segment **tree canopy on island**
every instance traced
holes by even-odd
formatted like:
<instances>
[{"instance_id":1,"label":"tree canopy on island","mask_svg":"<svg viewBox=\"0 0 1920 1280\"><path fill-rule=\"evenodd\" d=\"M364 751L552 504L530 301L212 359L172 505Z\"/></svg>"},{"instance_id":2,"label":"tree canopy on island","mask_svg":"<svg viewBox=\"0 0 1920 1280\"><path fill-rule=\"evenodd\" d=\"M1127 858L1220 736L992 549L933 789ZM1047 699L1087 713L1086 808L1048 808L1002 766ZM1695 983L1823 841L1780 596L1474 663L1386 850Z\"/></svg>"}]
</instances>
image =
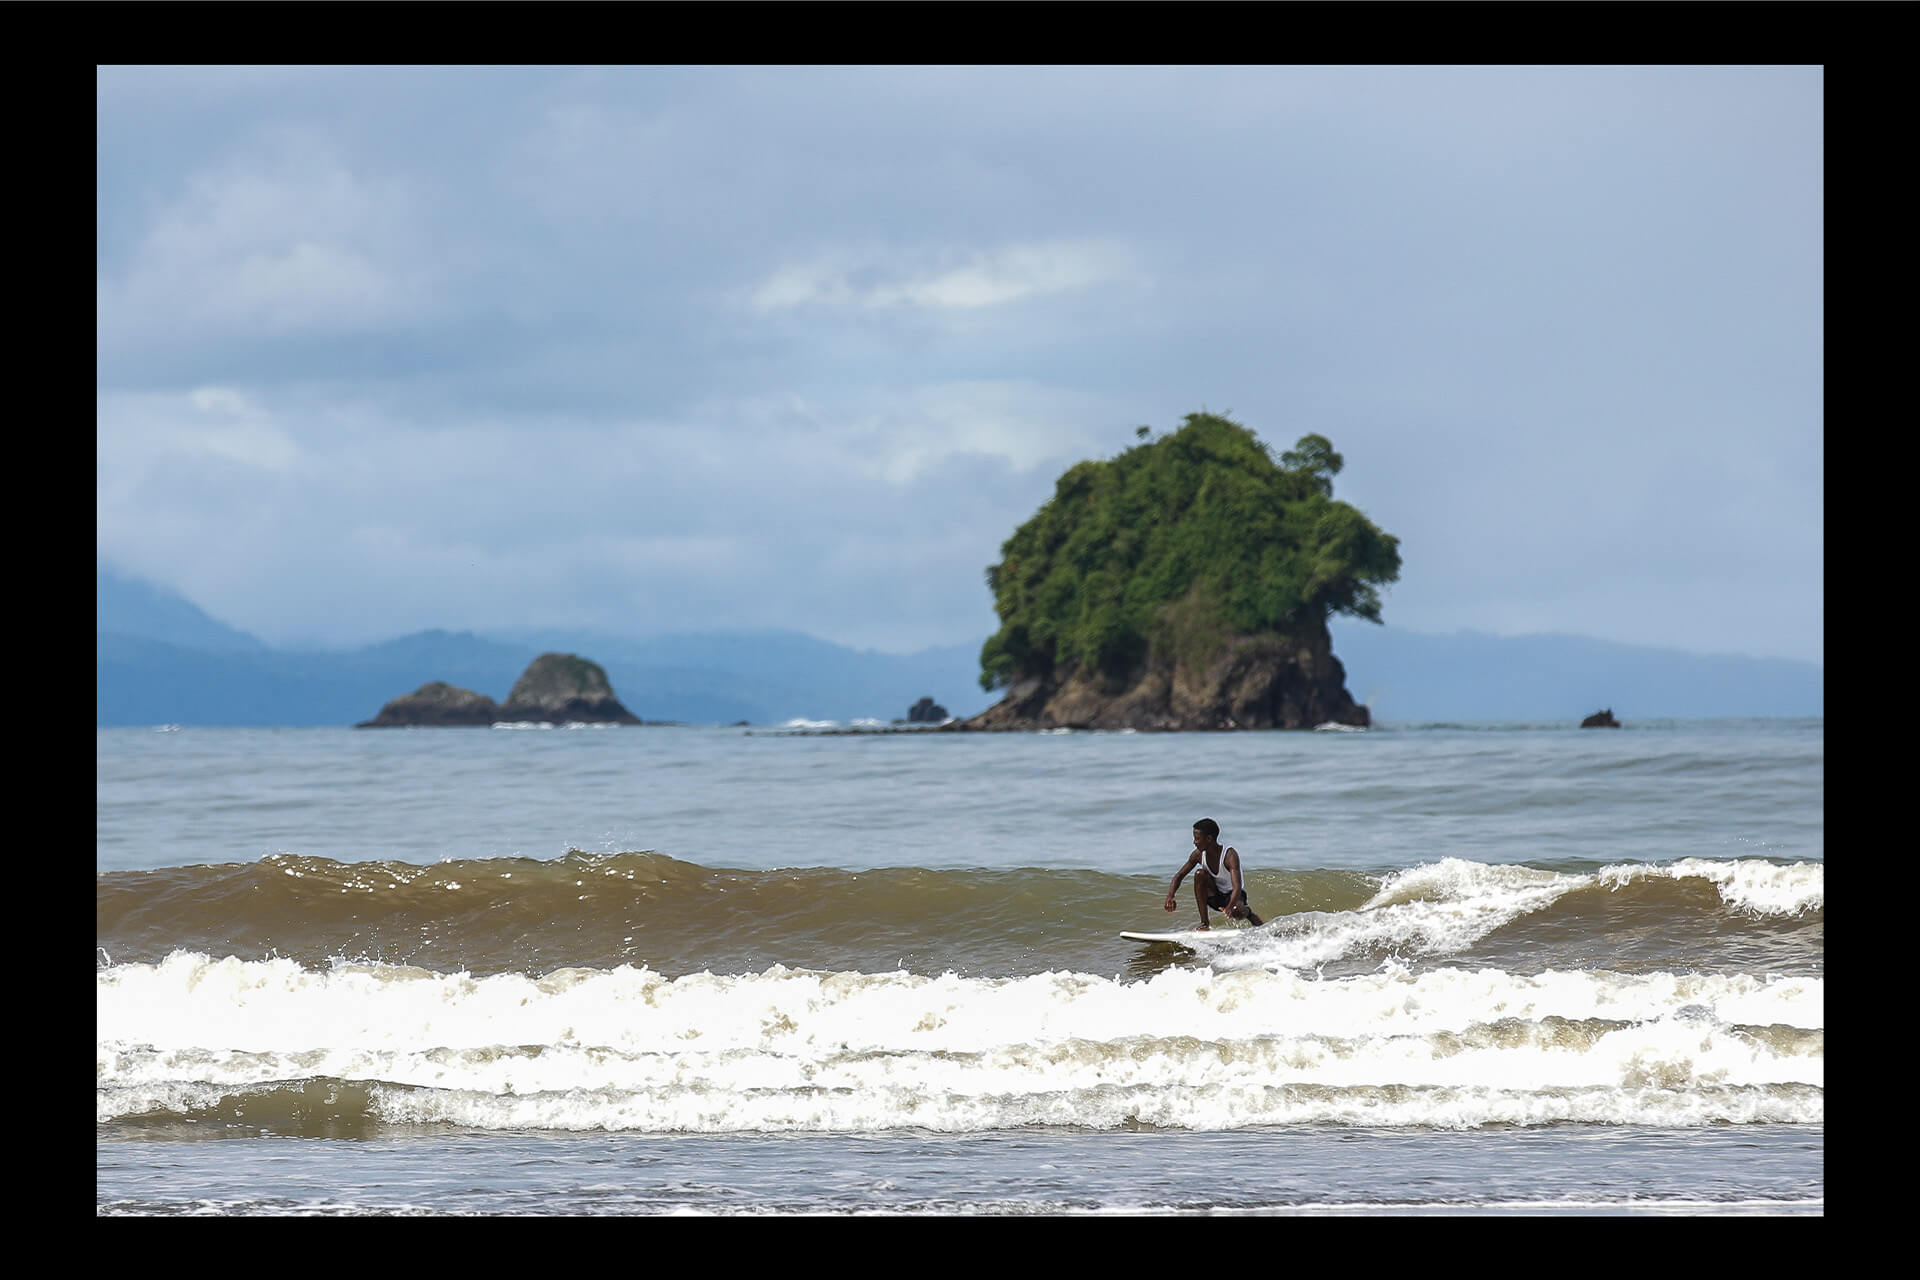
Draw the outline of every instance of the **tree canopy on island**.
<instances>
[{"instance_id":1,"label":"tree canopy on island","mask_svg":"<svg viewBox=\"0 0 1920 1280\"><path fill-rule=\"evenodd\" d=\"M988 689L1063 672L1070 665L1116 677L1131 675L1154 649L1195 657L1229 634L1285 633L1338 612L1380 622L1379 588L1398 579L1398 538L1383 532L1354 507L1332 498L1332 479L1344 463L1325 436L1307 434L1276 460L1253 432L1221 415L1193 412L1176 431L1130 448L1111 460L1078 462L1057 480L1054 495L1001 546L1002 560L985 571L1002 627L983 645L981 686Z\"/></svg>"}]
</instances>

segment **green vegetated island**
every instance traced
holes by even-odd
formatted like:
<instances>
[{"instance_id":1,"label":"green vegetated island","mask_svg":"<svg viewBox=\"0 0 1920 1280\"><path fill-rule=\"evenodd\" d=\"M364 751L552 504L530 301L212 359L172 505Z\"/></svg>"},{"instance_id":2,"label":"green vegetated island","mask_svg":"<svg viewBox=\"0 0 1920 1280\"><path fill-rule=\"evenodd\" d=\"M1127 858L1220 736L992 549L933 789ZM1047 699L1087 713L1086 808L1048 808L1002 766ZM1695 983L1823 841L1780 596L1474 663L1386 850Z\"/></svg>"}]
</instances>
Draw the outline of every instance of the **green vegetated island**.
<instances>
[{"instance_id":1,"label":"green vegetated island","mask_svg":"<svg viewBox=\"0 0 1920 1280\"><path fill-rule=\"evenodd\" d=\"M1309 433L1276 459L1252 431L1221 415L1194 412L1173 432L1147 440L1110 460L1081 462L1059 477L1053 497L1003 544L1001 562L986 571L1002 628L982 646L982 685L1008 690L1003 700L968 723L973 728L1130 728L1143 730L1309 728L1325 723L1365 727L1370 713L1351 698L1326 625L1334 612L1380 622L1380 590L1399 577L1399 542L1331 492L1343 460L1325 437Z\"/></svg>"},{"instance_id":2,"label":"green vegetated island","mask_svg":"<svg viewBox=\"0 0 1920 1280\"><path fill-rule=\"evenodd\" d=\"M947 731L1052 729L1217 730L1369 725L1369 711L1351 698L1326 625L1334 612L1380 622L1380 589L1398 579L1398 541L1331 493L1343 460L1325 437L1310 433L1276 458L1252 431L1222 415L1201 412L1156 439L1142 426L1138 444L1108 461L1081 461L1058 478L1053 496L1001 546L1001 561L985 571L1001 627L981 648L981 686L1007 690L1001 701L975 717L938 726ZM529 667L505 702L436 682L391 702L363 726L487 724L503 721L640 723L618 703L601 667L574 654L545 654Z\"/></svg>"}]
</instances>

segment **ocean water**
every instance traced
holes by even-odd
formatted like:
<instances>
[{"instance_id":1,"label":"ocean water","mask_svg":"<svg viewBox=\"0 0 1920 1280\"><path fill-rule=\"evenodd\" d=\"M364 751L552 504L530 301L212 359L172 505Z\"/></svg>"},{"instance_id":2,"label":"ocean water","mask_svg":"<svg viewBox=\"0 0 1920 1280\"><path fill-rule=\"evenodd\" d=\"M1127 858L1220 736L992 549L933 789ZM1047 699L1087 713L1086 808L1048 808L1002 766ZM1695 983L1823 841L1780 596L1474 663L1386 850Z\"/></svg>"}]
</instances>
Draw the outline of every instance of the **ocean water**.
<instances>
[{"instance_id":1,"label":"ocean water","mask_svg":"<svg viewBox=\"0 0 1920 1280\"><path fill-rule=\"evenodd\" d=\"M1824 1213L1823 721L1633 722L1620 731L1515 723L1230 734L831 732L834 726L393 730L123 729L97 731L96 1200L99 1215L1819 1215ZM1217 926L1183 946L1123 941L1120 930L1191 930L1198 915L1187 884L1170 916L1161 903L1202 815L1241 853L1260 928Z\"/></svg>"}]
</instances>

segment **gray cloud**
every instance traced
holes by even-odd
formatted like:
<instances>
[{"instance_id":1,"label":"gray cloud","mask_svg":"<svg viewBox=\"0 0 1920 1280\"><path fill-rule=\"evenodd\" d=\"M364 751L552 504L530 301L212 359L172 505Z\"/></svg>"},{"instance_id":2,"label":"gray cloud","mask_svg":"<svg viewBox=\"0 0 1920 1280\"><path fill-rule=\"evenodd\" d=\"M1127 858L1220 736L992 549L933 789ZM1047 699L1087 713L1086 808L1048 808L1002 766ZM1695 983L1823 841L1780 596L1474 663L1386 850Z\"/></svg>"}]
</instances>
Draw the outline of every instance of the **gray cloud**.
<instances>
[{"instance_id":1,"label":"gray cloud","mask_svg":"<svg viewBox=\"0 0 1920 1280\"><path fill-rule=\"evenodd\" d=\"M1407 573L1387 597L1387 621L1417 630L1571 631L1676 647L1822 658L1822 90L1818 68L913 68L101 69L98 78L98 543L102 558L180 589L221 618L275 640L371 641L412 629L553 621L623 628L774 624L880 649L978 641L995 625L980 572L1073 460L1111 454L1199 407L1231 412L1278 447L1320 430L1348 457L1337 491L1404 539Z\"/></svg>"}]
</instances>

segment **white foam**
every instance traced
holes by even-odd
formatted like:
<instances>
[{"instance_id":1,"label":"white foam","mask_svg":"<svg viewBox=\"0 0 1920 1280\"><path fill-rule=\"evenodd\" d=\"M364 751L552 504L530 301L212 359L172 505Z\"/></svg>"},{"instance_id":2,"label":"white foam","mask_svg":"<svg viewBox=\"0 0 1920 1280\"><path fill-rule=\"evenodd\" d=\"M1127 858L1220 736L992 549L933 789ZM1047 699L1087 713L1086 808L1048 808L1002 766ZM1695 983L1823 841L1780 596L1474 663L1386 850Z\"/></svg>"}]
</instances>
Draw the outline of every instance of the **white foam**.
<instances>
[{"instance_id":1,"label":"white foam","mask_svg":"<svg viewBox=\"0 0 1920 1280\"><path fill-rule=\"evenodd\" d=\"M1301 912L1278 918L1261 929L1223 935L1221 942L1203 954L1216 967L1237 968L1255 966L1310 970L1339 959L1365 955L1438 956L1459 953L1516 918L1543 909L1567 893L1591 883L1589 878L1524 867L1492 865L1451 858L1390 875L1367 903L1347 912Z\"/></svg>"},{"instance_id":2,"label":"white foam","mask_svg":"<svg viewBox=\"0 0 1920 1280\"><path fill-rule=\"evenodd\" d=\"M1598 875L1599 882L1613 889L1636 880L1659 878L1675 879L1700 878L1716 884L1723 900L1735 908L1756 915L1795 916L1824 908L1824 864L1800 862L1784 866L1757 859L1743 859L1730 861L1686 858L1665 865L1623 865L1604 868Z\"/></svg>"},{"instance_id":3,"label":"white foam","mask_svg":"<svg viewBox=\"0 0 1920 1280\"><path fill-rule=\"evenodd\" d=\"M1372 897L1351 912L1299 912L1276 918L1260 929L1227 932L1197 942L1196 949L1215 968L1271 967L1310 971L1338 960L1369 956L1434 957L1459 954L1512 921L1547 908L1570 893L1597 885L1614 890L1637 880L1700 878L1714 883L1730 908L1755 914L1796 915L1824 907L1823 864L1780 866L1759 860L1682 859L1671 864L1610 866L1593 875L1572 874L1518 865L1487 864L1459 858L1445 858L1388 875Z\"/></svg>"},{"instance_id":4,"label":"white foam","mask_svg":"<svg viewBox=\"0 0 1920 1280\"><path fill-rule=\"evenodd\" d=\"M1470 1125L1575 1120L1661 1124L1817 1121L1823 1112L1823 981L1710 976L1385 969L1362 977L1320 981L1285 973L1178 968L1136 982L1063 971L1002 980L772 969L759 975L664 977L645 969L566 970L538 979L509 975L481 978L370 964L309 973L286 961L242 962L177 952L158 965L122 965L97 974L98 1106L103 1119L161 1106L177 1110L295 1077L371 1081L389 1119L482 1125L699 1131L919 1127L957 1131L1025 1124L1218 1128L1277 1123Z\"/></svg>"}]
</instances>

